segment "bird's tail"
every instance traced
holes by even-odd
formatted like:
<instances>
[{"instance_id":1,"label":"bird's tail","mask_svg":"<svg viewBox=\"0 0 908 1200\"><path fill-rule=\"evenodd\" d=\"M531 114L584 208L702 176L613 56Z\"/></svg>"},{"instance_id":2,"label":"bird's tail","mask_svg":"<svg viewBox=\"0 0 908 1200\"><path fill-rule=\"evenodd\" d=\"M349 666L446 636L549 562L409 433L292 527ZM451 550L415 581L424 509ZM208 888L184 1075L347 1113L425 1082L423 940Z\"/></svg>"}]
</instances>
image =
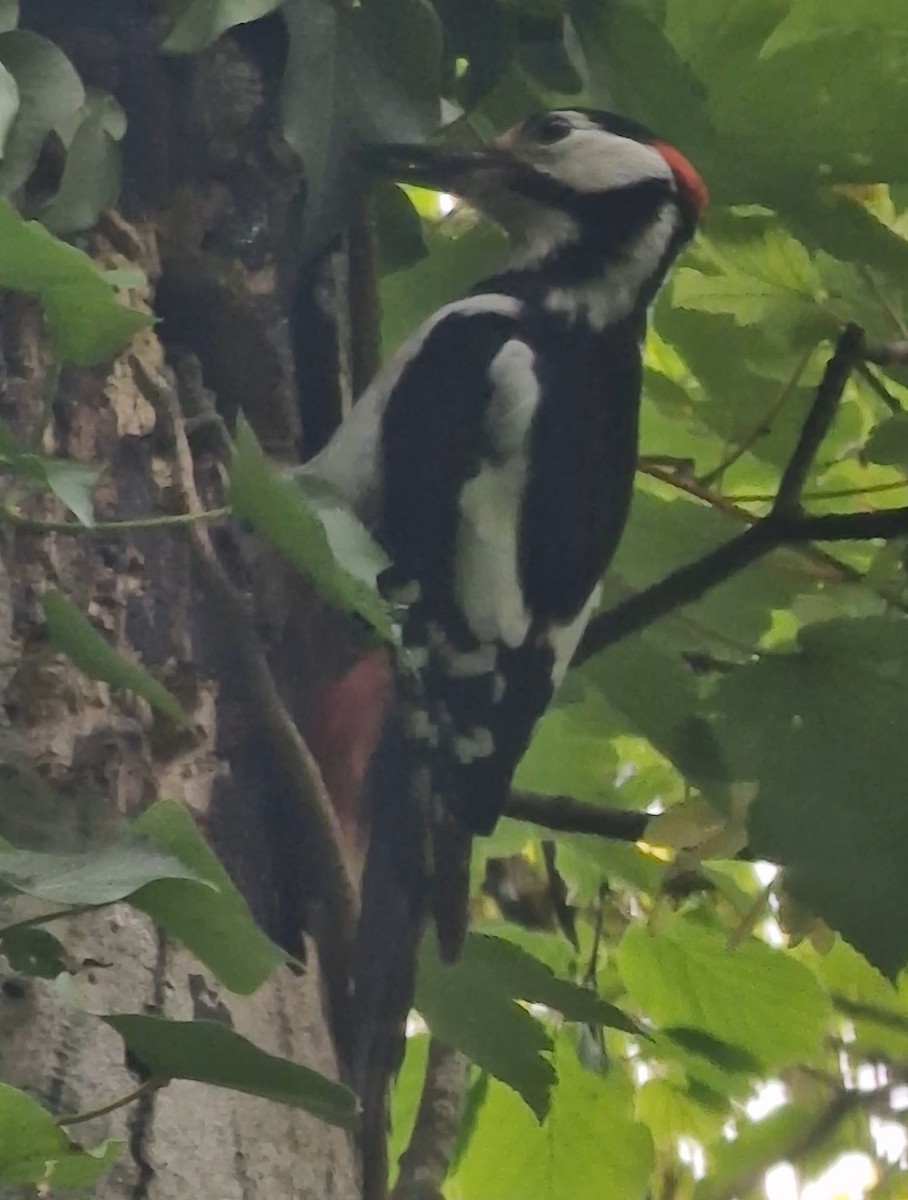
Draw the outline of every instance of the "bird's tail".
<instances>
[{"instance_id":1,"label":"bird's tail","mask_svg":"<svg viewBox=\"0 0 908 1200\"><path fill-rule=\"evenodd\" d=\"M413 1003L419 943L429 917L435 918L442 958L450 963L460 956L467 927L472 837L433 792L432 774L418 743L406 735L407 713L421 698L398 679L395 687L390 657L378 650L360 660L328 689L309 735L338 814L351 864L359 877L363 844L368 841L361 877L361 913L355 942L345 1066L346 1079L360 1097L362 1112L360 1131L364 1200L383 1200L387 1191L388 1090L404 1055L407 1018Z\"/></svg>"},{"instance_id":2,"label":"bird's tail","mask_svg":"<svg viewBox=\"0 0 908 1200\"><path fill-rule=\"evenodd\" d=\"M436 802L432 816L432 843L433 851L431 905L442 962L455 963L460 958L469 924L472 844L473 834L456 820L444 806Z\"/></svg>"}]
</instances>

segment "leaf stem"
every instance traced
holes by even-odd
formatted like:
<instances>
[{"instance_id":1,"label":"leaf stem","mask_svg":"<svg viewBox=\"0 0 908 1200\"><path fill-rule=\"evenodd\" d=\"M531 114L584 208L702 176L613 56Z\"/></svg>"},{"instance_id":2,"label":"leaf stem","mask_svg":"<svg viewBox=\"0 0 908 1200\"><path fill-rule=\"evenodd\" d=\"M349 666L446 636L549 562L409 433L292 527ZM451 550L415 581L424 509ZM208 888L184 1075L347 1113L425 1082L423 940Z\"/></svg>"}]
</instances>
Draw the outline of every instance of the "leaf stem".
<instances>
[{"instance_id":1,"label":"leaf stem","mask_svg":"<svg viewBox=\"0 0 908 1200\"><path fill-rule=\"evenodd\" d=\"M855 324L847 324L840 335L834 352L826 367L794 450L782 474L772 511L774 516L798 511L806 477L815 459L820 445L835 415L845 387L855 366L862 357L865 341L863 331Z\"/></svg>"},{"instance_id":2,"label":"leaf stem","mask_svg":"<svg viewBox=\"0 0 908 1200\"><path fill-rule=\"evenodd\" d=\"M90 526L74 522L54 522L27 518L7 507L0 505L0 524L6 523L24 531L45 534L98 535L165 528L176 528L196 525L203 522L213 522L230 517L231 509L227 506L196 513L186 513L97 522Z\"/></svg>"},{"instance_id":3,"label":"leaf stem","mask_svg":"<svg viewBox=\"0 0 908 1200\"><path fill-rule=\"evenodd\" d=\"M896 490L908 487L908 479L872 485L847 487L835 489L821 490L803 494L802 500L817 500L859 497ZM772 503L776 497L771 494L738 494L723 497L726 501L736 504L763 503Z\"/></svg>"},{"instance_id":4,"label":"leaf stem","mask_svg":"<svg viewBox=\"0 0 908 1200\"><path fill-rule=\"evenodd\" d=\"M620 841L636 842L642 838L651 814L589 803L565 795L549 795L524 791L512 791L504 811L508 817L529 822L556 831L591 834Z\"/></svg>"},{"instance_id":5,"label":"leaf stem","mask_svg":"<svg viewBox=\"0 0 908 1200\"><path fill-rule=\"evenodd\" d=\"M58 1118L57 1123L62 1126L70 1126L89 1121L95 1118L103 1116L134 1102L166 1085L170 1080L165 1077L152 1076L132 1091L102 1106L85 1112Z\"/></svg>"},{"instance_id":6,"label":"leaf stem","mask_svg":"<svg viewBox=\"0 0 908 1200\"><path fill-rule=\"evenodd\" d=\"M739 535L594 619L587 628L574 659L575 665L680 607L699 599L704 593L778 547L819 541L886 539L908 535L908 507L852 513L805 514L800 506L803 484L835 412L849 375L865 351L863 330L848 324L842 331L814 397L814 401L782 477L769 514Z\"/></svg>"},{"instance_id":7,"label":"leaf stem","mask_svg":"<svg viewBox=\"0 0 908 1200\"><path fill-rule=\"evenodd\" d=\"M707 488L721 479L725 472L739 460L756 442L759 438L769 432L774 420L794 392L811 358L813 351L812 347L803 353L797 362L791 376L785 383L773 402L760 419L719 464L698 479L697 483L703 488Z\"/></svg>"}]
</instances>

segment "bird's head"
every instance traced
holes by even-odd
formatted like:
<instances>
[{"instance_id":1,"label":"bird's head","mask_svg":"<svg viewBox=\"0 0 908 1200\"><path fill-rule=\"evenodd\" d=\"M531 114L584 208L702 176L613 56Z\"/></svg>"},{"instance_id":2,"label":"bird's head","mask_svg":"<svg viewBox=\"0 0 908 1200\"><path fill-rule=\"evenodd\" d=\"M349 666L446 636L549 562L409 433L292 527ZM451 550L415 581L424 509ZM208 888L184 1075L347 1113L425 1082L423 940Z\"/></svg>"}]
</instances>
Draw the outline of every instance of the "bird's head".
<instances>
[{"instance_id":1,"label":"bird's head","mask_svg":"<svg viewBox=\"0 0 908 1200\"><path fill-rule=\"evenodd\" d=\"M679 243L688 240L708 199L707 188L695 169L680 152L634 121L599 110L567 109L532 116L486 146L466 151L423 145L391 145L371 147L366 154L372 165L402 181L458 194L500 225L529 262L543 260L548 253L581 241L626 243L647 221L670 206Z\"/></svg>"}]
</instances>

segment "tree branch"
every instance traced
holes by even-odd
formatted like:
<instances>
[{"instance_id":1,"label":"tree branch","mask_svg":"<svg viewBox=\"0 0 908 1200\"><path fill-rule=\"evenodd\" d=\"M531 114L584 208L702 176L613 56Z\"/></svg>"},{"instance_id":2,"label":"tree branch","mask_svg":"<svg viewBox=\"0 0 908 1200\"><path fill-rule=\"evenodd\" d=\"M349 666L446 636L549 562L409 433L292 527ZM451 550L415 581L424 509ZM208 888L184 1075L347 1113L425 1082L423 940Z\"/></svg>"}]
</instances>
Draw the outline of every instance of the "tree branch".
<instances>
[{"instance_id":1,"label":"tree branch","mask_svg":"<svg viewBox=\"0 0 908 1200\"><path fill-rule=\"evenodd\" d=\"M429 1045L428 1060L420 1103L410 1141L400 1160L399 1176L390 1200L443 1200L441 1187L449 1168L466 1102L468 1063L466 1056L432 1038Z\"/></svg>"},{"instance_id":2,"label":"tree branch","mask_svg":"<svg viewBox=\"0 0 908 1200\"><path fill-rule=\"evenodd\" d=\"M650 814L587 803L565 795L548 795L515 790L510 796L505 809L505 816L529 822L555 831L596 835L614 840L633 842L640 840L650 819Z\"/></svg>"},{"instance_id":3,"label":"tree branch","mask_svg":"<svg viewBox=\"0 0 908 1200\"><path fill-rule=\"evenodd\" d=\"M864 347L864 332L855 324L847 324L842 332L816 391L813 403L801 431L798 441L781 478L773 508L774 515L798 511L806 478L837 410L841 397L852 371L863 355Z\"/></svg>"},{"instance_id":4,"label":"tree branch","mask_svg":"<svg viewBox=\"0 0 908 1200\"><path fill-rule=\"evenodd\" d=\"M818 387L814 402L782 479L770 514L740 535L599 616L590 623L574 658L575 665L694 600L777 547L814 541L869 540L908 535L908 507L861 513L804 514L800 509L800 497L810 466L832 419L850 373L865 351L863 332L851 324L844 329Z\"/></svg>"}]
</instances>

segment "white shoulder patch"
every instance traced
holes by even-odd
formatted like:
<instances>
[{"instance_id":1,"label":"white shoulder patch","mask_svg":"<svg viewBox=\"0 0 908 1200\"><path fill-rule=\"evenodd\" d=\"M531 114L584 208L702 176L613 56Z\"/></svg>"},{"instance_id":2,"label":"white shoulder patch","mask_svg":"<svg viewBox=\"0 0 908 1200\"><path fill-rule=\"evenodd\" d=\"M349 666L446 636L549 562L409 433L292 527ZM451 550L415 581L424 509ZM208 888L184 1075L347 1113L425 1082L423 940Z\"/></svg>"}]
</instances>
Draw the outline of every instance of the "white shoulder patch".
<instances>
[{"instance_id":1,"label":"white shoulder patch","mask_svg":"<svg viewBox=\"0 0 908 1200\"><path fill-rule=\"evenodd\" d=\"M588 624L600 601L602 590L601 584L597 584L580 613L569 624L550 627L548 638L554 654L552 673L553 686L557 688L563 680L578 645Z\"/></svg>"},{"instance_id":2,"label":"white shoulder patch","mask_svg":"<svg viewBox=\"0 0 908 1200\"><path fill-rule=\"evenodd\" d=\"M460 495L461 520L457 537L455 583L457 601L471 629L481 641L500 640L512 648L524 643L532 620L525 606L519 579L518 542L520 511L527 478L529 434L540 397L538 380L533 369L535 354L525 342L513 338L504 345L490 365L489 374L495 388L485 417L485 432L490 453L481 465L479 472L466 483Z\"/></svg>"},{"instance_id":3,"label":"white shoulder patch","mask_svg":"<svg viewBox=\"0 0 908 1200\"><path fill-rule=\"evenodd\" d=\"M381 420L389 399L409 365L416 357L432 330L447 317L457 315L479 315L487 313L518 317L522 307L521 302L513 297L497 293L489 293L462 298L442 307L402 344L386 362L355 404L350 415L342 424L326 447L305 466L304 473L316 475L334 487L361 519L369 520L378 504L381 490L381 466L379 454Z\"/></svg>"}]
</instances>

